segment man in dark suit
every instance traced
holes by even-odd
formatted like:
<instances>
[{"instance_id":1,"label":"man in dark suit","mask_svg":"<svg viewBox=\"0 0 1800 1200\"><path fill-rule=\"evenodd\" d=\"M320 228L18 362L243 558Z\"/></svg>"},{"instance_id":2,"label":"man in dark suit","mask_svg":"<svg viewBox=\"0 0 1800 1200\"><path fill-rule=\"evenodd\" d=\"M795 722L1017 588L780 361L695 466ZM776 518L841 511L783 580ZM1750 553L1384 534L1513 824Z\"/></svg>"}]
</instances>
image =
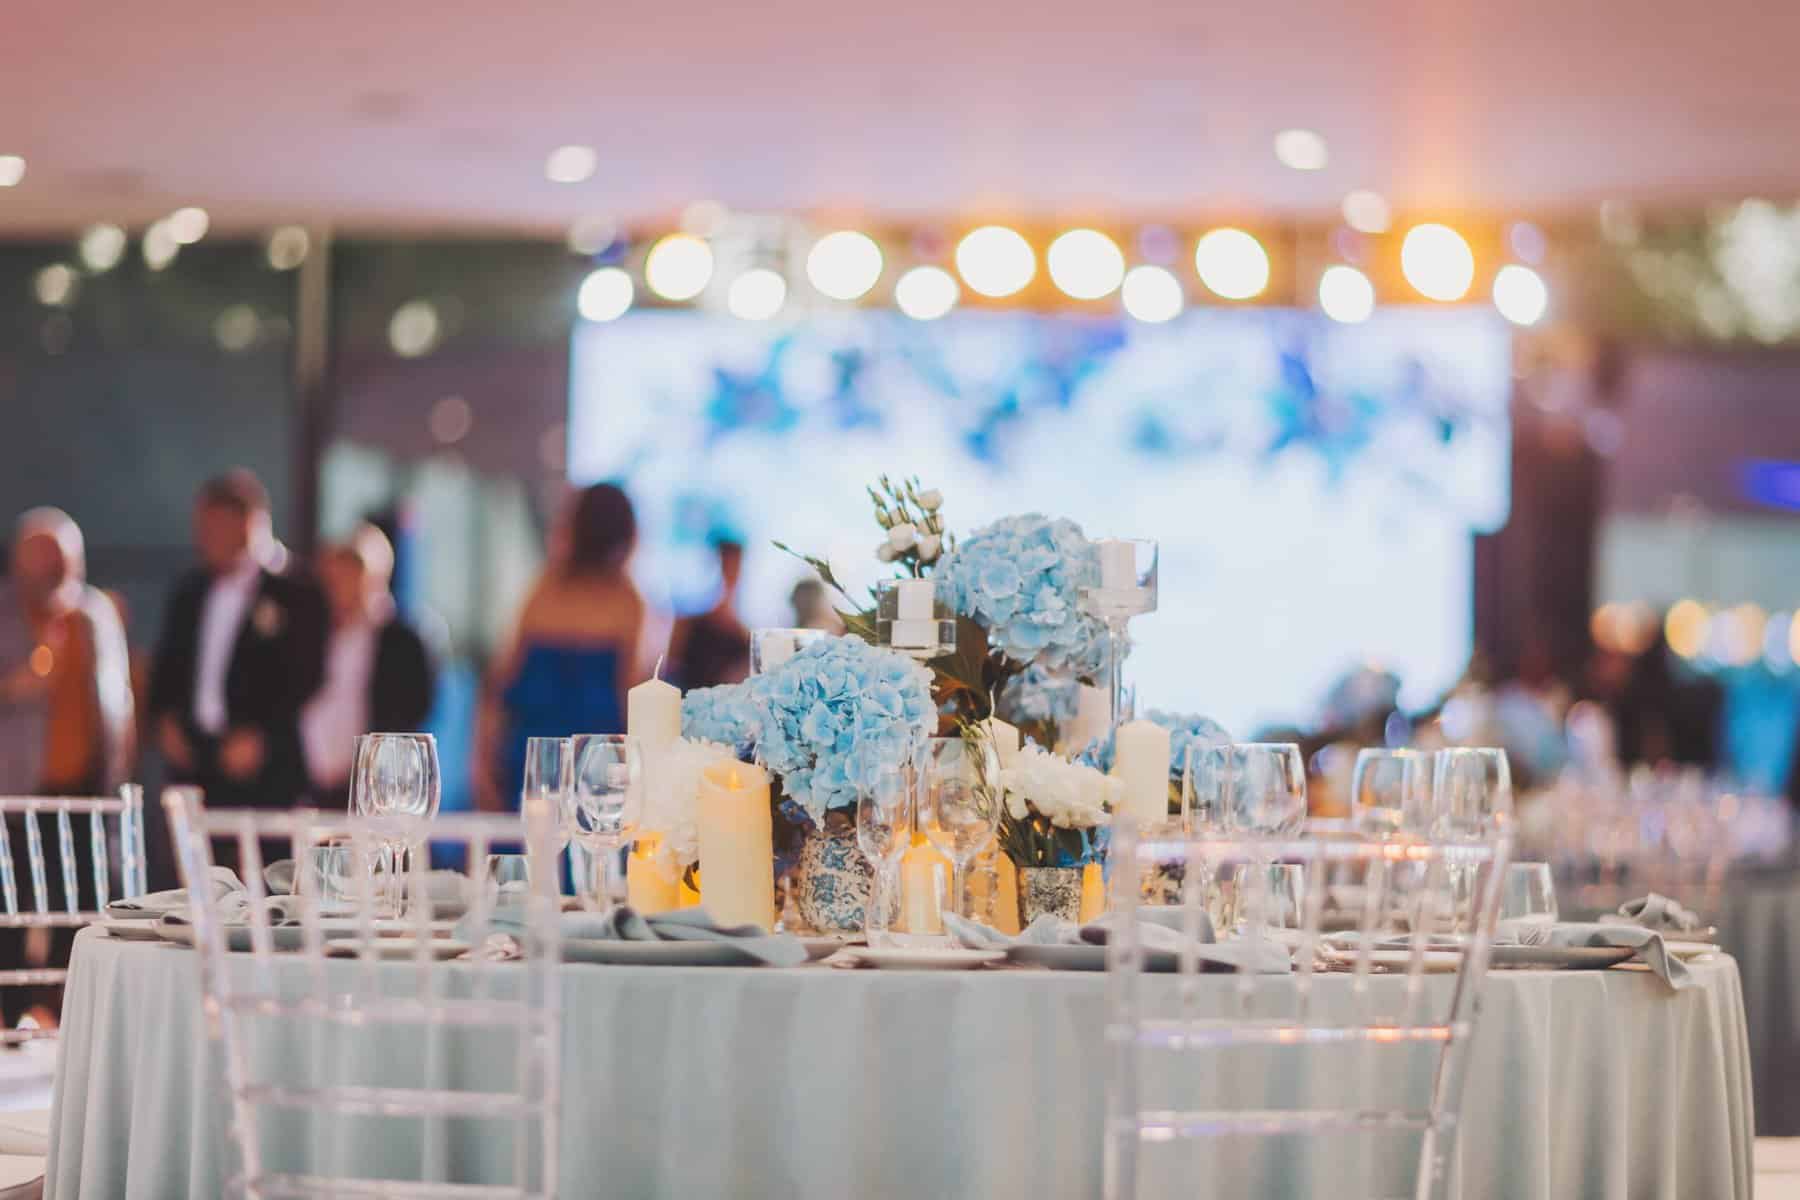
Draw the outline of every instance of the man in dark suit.
<instances>
[{"instance_id":1,"label":"man in dark suit","mask_svg":"<svg viewBox=\"0 0 1800 1200\"><path fill-rule=\"evenodd\" d=\"M353 737L368 732L419 732L434 700L434 668L423 638L397 613L390 588L394 565L393 546L378 528L365 524L344 542L327 547L320 556L319 572L330 610L331 630L328 641L324 684L302 711L301 728L315 800L321 807L344 808L347 803Z\"/></svg>"},{"instance_id":2,"label":"man in dark suit","mask_svg":"<svg viewBox=\"0 0 1800 1200\"><path fill-rule=\"evenodd\" d=\"M238 469L207 482L198 493L194 516L195 541L203 564L179 582L169 603L153 666L147 710L173 781L201 786L214 807L290 807L307 795L307 779L299 729L300 710L321 685L327 615L321 592L310 580L285 570L287 553L273 538L267 494L251 473Z\"/></svg>"}]
</instances>

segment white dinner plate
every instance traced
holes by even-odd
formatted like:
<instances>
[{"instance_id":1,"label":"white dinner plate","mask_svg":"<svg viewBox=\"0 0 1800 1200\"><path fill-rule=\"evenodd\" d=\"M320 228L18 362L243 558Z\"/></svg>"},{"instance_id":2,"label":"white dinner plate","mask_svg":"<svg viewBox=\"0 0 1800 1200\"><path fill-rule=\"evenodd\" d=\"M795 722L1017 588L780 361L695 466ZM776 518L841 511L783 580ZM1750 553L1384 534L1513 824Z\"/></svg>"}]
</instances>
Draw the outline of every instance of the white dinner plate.
<instances>
[{"instance_id":1,"label":"white dinner plate","mask_svg":"<svg viewBox=\"0 0 1800 1200\"><path fill-rule=\"evenodd\" d=\"M1413 955L1410 950L1373 950L1366 955L1371 967L1388 973L1405 973L1410 971ZM1426 974L1454 973L1462 963L1463 955L1461 951L1427 950L1422 955L1421 971ZM1325 960L1340 970L1355 970L1362 956L1355 950L1336 949L1322 942L1319 948Z\"/></svg>"},{"instance_id":2,"label":"white dinner plate","mask_svg":"<svg viewBox=\"0 0 1800 1200\"><path fill-rule=\"evenodd\" d=\"M975 950L952 947L924 948L888 947L878 948L863 946L849 950L848 954L860 964L881 969L914 970L961 970L976 969L1006 960L1007 952L998 950Z\"/></svg>"},{"instance_id":3,"label":"white dinner plate","mask_svg":"<svg viewBox=\"0 0 1800 1200\"><path fill-rule=\"evenodd\" d=\"M1670 953L1683 960L1699 958L1721 953L1721 949L1716 943L1708 941L1680 940L1665 939L1665 947Z\"/></svg>"},{"instance_id":4,"label":"white dinner plate","mask_svg":"<svg viewBox=\"0 0 1800 1200\"><path fill-rule=\"evenodd\" d=\"M726 941L635 941L565 938L562 943L564 961L616 965L713 966L763 966L763 961Z\"/></svg>"},{"instance_id":5,"label":"white dinner plate","mask_svg":"<svg viewBox=\"0 0 1800 1200\"><path fill-rule=\"evenodd\" d=\"M829 937L802 937L798 939L807 951L808 961L818 961L829 957L850 944L837 938Z\"/></svg>"}]
</instances>

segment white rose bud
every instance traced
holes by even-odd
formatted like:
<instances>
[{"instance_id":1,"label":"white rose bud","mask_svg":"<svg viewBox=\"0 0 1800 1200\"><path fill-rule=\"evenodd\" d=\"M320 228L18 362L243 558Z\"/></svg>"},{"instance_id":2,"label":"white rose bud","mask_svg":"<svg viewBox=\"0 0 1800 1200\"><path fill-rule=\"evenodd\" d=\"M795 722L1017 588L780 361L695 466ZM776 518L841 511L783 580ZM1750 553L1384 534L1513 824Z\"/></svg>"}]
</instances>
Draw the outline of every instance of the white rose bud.
<instances>
[{"instance_id":1,"label":"white rose bud","mask_svg":"<svg viewBox=\"0 0 1800 1200\"><path fill-rule=\"evenodd\" d=\"M941 551L942 543L941 536L934 534L928 534L919 538L917 544L918 556L923 563L932 563L938 558Z\"/></svg>"},{"instance_id":2,"label":"white rose bud","mask_svg":"<svg viewBox=\"0 0 1800 1200\"><path fill-rule=\"evenodd\" d=\"M877 522L884 530L890 528L893 523L892 518L886 510L877 508L875 515Z\"/></svg>"},{"instance_id":3,"label":"white rose bud","mask_svg":"<svg viewBox=\"0 0 1800 1200\"><path fill-rule=\"evenodd\" d=\"M934 513L941 507L943 500L942 492L937 489L928 489L917 494L916 499L920 506L928 513Z\"/></svg>"},{"instance_id":4,"label":"white rose bud","mask_svg":"<svg viewBox=\"0 0 1800 1200\"><path fill-rule=\"evenodd\" d=\"M894 526L889 530L888 539L888 545L898 553L911 549L918 543L916 527L911 522L903 522Z\"/></svg>"},{"instance_id":5,"label":"white rose bud","mask_svg":"<svg viewBox=\"0 0 1800 1200\"><path fill-rule=\"evenodd\" d=\"M876 553L878 560L884 563L891 563L897 559L899 552L888 542L883 541L878 547Z\"/></svg>"}]
</instances>

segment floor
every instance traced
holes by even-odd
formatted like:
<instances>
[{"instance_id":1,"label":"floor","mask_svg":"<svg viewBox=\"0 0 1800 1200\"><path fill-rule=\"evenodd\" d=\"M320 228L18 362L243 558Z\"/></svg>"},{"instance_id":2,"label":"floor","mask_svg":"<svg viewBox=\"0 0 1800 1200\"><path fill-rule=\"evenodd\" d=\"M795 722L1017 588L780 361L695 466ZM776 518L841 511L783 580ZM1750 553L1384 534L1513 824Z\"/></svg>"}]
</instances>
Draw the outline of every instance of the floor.
<instances>
[{"instance_id":1,"label":"floor","mask_svg":"<svg viewBox=\"0 0 1800 1200\"><path fill-rule=\"evenodd\" d=\"M1756 1200L1800 1200L1800 1138L1757 1138L1754 1152L1755 1173L1753 1194Z\"/></svg>"}]
</instances>

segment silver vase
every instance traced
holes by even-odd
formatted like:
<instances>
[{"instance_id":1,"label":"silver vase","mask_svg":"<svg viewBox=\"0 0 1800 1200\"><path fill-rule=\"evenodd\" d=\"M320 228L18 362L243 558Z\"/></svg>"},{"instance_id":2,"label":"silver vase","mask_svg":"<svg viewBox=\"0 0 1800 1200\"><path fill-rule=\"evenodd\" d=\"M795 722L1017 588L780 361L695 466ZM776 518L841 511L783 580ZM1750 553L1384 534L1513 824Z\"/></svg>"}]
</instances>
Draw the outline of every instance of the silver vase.
<instances>
[{"instance_id":1,"label":"silver vase","mask_svg":"<svg viewBox=\"0 0 1800 1200\"><path fill-rule=\"evenodd\" d=\"M1073 922L1080 919L1083 867L1017 867L1019 918L1022 928L1040 915L1048 914Z\"/></svg>"}]
</instances>

